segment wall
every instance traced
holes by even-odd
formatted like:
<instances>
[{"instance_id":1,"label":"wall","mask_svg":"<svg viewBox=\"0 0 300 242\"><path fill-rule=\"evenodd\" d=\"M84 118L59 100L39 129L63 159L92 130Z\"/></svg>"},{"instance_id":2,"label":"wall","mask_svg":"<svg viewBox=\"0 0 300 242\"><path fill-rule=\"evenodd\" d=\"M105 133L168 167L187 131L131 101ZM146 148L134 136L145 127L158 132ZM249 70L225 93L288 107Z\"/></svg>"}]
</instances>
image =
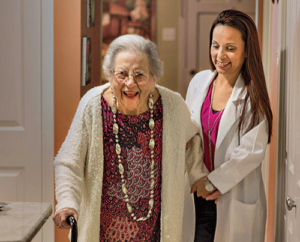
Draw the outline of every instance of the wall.
<instances>
[{"instance_id":1,"label":"wall","mask_svg":"<svg viewBox=\"0 0 300 242\"><path fill-rule=\"evenodd\" d=\"M54 151L56 155L60 147L66 136L78 104L80 97L80 69L81 64L80 60L81 52L80 47L81 45L80 16L81 11L80 0L73 0L72 4L68 1L54 0ZM55 228L55 241L64 242L70 241L67 238L68 231Z\"/></svg>"},{"instance_id":2,"label":"wall","mask_svg":"<svg viewBox=\"0 0 300 242\"><path fill-rule=\"evenodd\" d=\"M156 42L159 50L160 55L164 63L164 74L163 79L159 80L158 84L166 87L172 89L170 90L178 91L179 87L179 19L181 12L181 0L157 0L157 36ZM162 41L162 34L163 28L175 28L176 32L176 41Z\"/></svg>"},{"instance_id":3,"label":"wall","mask_svg":"<svg viewBox=\"0 0 300 242\"><path fill-rule=\"evenodd\" d=\"M271 107L273 115L273 121L272 138L269 147L269 167L268 188L267 199L268 197L267 205L268 209L266 231L266 242L274 242L274 226L275 218L274 214L275 204L275 189L276 159L276 140L277 132L276 134L277 106L277 94L278 72L278 65L277 67L278 59L278 37L279 15L279 7L278 2L274 1L276 2L270 6L271 10L272 17L271 22L271 38L270 53L269 84L269 88Z\"/></svg>"},{"instance_id":4,"label":"wall","mask_svg":"<svg viewBox=\"0 0 300 242\"><path fill-rule=\"evenodd\" d=\"M272 7L271 9L272 1L267 1L259 0L259 12L263 11L263 26L260 24L257 26L263 27L263 31L262 30L260 38L262 41L262 54L263 64L266 82L268 91L270 96L270 81L271 83L270 76L270 53L271 49L270 46L272 14ZM262 171L265 188L266 193L267 197L268 207L275 205L270 205L269 201L272 202L274 198L274 194L271 193L274 191L275 183L269 183L269 175L273 176L269 172L269 163L270 165L269 153L270 149L267 149L266 153L265 158L262 164ZM272 223L272 219L274 219L274 210L269 208L267 218L266 234L265 241L272 241L272 236L274 229Z\"/></svg>"}]
</instances>

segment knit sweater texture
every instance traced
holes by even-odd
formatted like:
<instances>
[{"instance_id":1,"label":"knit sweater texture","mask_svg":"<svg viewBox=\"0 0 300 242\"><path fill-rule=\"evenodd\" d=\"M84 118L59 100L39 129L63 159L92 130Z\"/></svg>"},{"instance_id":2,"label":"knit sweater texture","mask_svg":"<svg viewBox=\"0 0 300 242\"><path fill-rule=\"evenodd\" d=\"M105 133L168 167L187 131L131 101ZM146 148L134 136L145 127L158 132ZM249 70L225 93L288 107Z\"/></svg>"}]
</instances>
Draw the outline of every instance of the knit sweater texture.
<instances>
[{"instance_id":1,"label":"knit sweater texture","mask_svg":"<svg viewBox=\"0 0 300 242\"><path fill-rule=\"evenodd\" d=\"M101 102L101 96L104 90L110 87L109 83L92 89L84 95L80 102L68 134L57 155L54 162L55 168L56 198L58 202L56 206L57 211L64 208L71 208L78 212L78 241L83 242L94 242L99 241L101 197L102 189L103 167L103 136ZM199 130L195 123L191 121L189 111L184 101L180 95L166 88L156 85L158 91L162 98L163 112L162 174L161 209L161 242L185 242L183 239L183 219L185 198L184 193L185 186L184 181L185 171L188 172L190 185L208 173L204 165L200 137L196 134ZM186 143L192 139L192 144L186 152ZM190 221L192 227L195 221Z\"/></svg>"}]
</instances>

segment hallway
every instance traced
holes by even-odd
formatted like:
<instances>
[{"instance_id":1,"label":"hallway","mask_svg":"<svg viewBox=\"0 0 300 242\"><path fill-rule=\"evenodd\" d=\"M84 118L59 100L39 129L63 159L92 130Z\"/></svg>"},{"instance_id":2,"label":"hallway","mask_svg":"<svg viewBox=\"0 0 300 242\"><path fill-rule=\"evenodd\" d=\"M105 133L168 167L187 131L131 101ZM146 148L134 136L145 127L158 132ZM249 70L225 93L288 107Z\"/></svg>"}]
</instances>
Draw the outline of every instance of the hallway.
<instances>
[{"instance_id":1,"label":"hallway","mask_svg":"<svg viewBox=\"0 0 300 242\"><path fill-rule=\"evenodd\" d=\"M1 0L0 5L0 182L0 201L46 202L55 207L53 160L66 136L81 97L90 89L102 84L102 23L103 3L116 2L119 0L96 0L95 28L86 27L86 1L33 0L19 1ZM246 12L254 19L258 29L264 69L274 117L273 126L273 137L263 164L263 173L268 204L267 227L265 242L300 242L300 209L294 208L288 209L286 203L300 205L300 138L299 112L300 94L300 0L294 0L168 0L147 0L155 11L155 40L164 63L164 77L157 83L179 93L184 97L191 78L198 72L208 68L208 32L212 21L221 10L228 8L240 9ZM82 38L86 36L92 37L92 83L82 87ZM67 242L68 231L57 229L49 219L39 234L35 237L34 242Z\"/></svg>"}]
</instances>

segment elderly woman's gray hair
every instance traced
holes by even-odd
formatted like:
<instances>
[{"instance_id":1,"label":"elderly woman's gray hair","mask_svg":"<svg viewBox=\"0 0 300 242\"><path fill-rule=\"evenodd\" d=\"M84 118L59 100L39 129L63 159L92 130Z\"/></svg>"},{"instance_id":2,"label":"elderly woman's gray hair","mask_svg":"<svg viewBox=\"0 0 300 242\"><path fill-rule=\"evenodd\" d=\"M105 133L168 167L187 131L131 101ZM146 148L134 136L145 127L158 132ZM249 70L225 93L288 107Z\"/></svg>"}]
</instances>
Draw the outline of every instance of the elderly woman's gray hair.
<instances>
[{"instance_id":1,"label":"elderly woman's gray hair","mask_svg":"<svg viewBox=\"0 0 300 242\"><path fill-rule=\"evenodd\" d=\"M114 40L110 45L106 55L104 59L103 66L104 73L107 79L110 80L112 76L112 70L114 70L116 57L119 52L126 51L132 51L137 53L144 53L148 57L150 73L158 79L163 76L163 63L158 53L156 45L152 42L138 35L122 35Z\"/></svg>"}]
</instances>

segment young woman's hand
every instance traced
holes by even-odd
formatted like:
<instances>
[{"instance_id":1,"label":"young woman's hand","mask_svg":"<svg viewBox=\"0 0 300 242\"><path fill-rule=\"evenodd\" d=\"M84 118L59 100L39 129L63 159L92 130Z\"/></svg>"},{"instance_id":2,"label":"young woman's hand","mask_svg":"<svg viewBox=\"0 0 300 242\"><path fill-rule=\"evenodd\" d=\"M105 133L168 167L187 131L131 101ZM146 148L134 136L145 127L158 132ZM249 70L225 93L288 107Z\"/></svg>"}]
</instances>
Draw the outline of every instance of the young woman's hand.
<instances>
[{"instance_id":1,"label":"young woman's hand","mask_svg":"<svg viewBox=\"0 0 300 242\"><path fill-rule=\"evenodd\" d=\"M206 197L206 200L214 200L215 202L216 205L219 200L220 194L221 196L220 191L217 190L215 191Z\"/></svg>"}]
</instances>

